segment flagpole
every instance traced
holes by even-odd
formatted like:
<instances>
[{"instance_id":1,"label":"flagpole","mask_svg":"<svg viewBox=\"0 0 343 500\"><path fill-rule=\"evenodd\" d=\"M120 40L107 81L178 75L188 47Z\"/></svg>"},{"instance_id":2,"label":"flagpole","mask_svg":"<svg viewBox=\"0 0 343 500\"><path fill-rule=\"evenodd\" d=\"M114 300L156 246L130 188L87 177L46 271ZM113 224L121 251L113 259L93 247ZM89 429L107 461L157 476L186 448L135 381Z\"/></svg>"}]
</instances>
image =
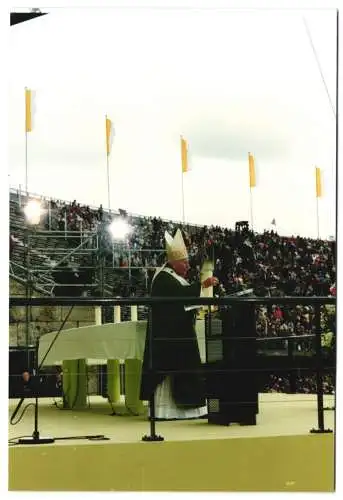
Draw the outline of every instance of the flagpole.
<instances>
[{"instance_id":1,"label":"flagpole","mask_svg":"<svg viewBox=\"0 0 343 500\"><path fill-rule=\"evenodd\" d=\"M31 97L31 93L27 87L25 87L25 183L26 199L28 196L28 129L31 129L32 125L31 118L32 120ZM27 198L26 201L27 203Z\"/></svg>"},{"instance_id":2,"label":"flagpole","mask_svg":"<svg viewBox=\"0 0 343 500\"><path fill-rule=\"evenodd\" d=\"M317 195L316 199L317 215L317 238L319 241L320 237L320 231L319 214L319 201L318 201L319 199Z\"/></svg>"},{"instance_id":3,"label":"flagpole","mask_svg":"<svg viewBox=\"0 0 343 500\"><path fill-rule=\"evenodd\" d=\"M106 130L106 159L107 179L107 192L108 204L108 208L109 212L111 210L110 189L110 167L109 163L110 149L110 140L111 130L112 124L107 120L109 120L106 114L105 116ZM110 123L110 130L108 130L108 123Z\"/></svg>"},{"instance_id":4,"label":"flagpole","mask_svg":"<svg viewBox=\"0 0 343 500\"><path fill-rule=\"evenodd\" d=\"M339 173L338 175L339 167L339 124L338 120L339 108L339 11L337 8L336 17L336 101L335 125L335 130L336 148L335 155L336 177L336 223L335 228L336 232L335 237L337 242L338 218L338 191Z\"/></svg>"},{"instance_id":5,"label":"flagpole","mask_svg":"<svg viewBox=\"0 0 343 500\"><path fill-rule=\"evenodd\" d=\"M25 185L26 197L28 197L28 134L26 129L25 131Z\"/></svg>"},{"instance_id":6,"label":"flagpole","mask_svg":"<svg viewBox=\"0 0 343 500\"><path fill-rule=\"evenodd\" d=\"M253 155L249 152L248 154L249 168L249 177L250 197L250 210L251 228L252 232L254 229L253 206L253 199L252 188L256 186L255 166L254 159Z\"/></svg>"},{"instance_id":7,"label":"flagpole","mask_svg":"<svg viewBox=\"0 0 343 500\"><path fill-rule=\"evenodd\" d=\"M109 212L111 210L110 195L110 180L109 163L109 156L107 153L106 157L107 161L107 186L108 204L108 208Z\"/></svg>"},{"instance_id":8,"label":"flagpole","mask_svg":"<svg viewBox=\"0 0 343 500\"><path fill-rule=\"evenodd\" d=\"M185 225L185 214L184 197L184 178L183 180L184 174L182 170L181 171L181 183L182 201L182 220Z\"/></svg>"},{"instance_id":9,"label":"flagpole","mask_svg":"<svg viewBox=\"0 0 343 500\"><path fill-rule=\"evenodd\" d=\"M253 212L253 199L252 192L252 188L250 185L250 211L251 227L252 231L254 227Z\"/></svg>"},{"instance_id":10,"label":"flagpole","mask_svg":"<svg viewBox=\"0 0 343 500\"><path fill-rule=\"evenodd\" d=\"M180 136L181 144L181 184L182 206L182 220L184 224L185 222L185 213L184 192L184 173L188 171L188 153L187 144L182 135Z\"/></svg>"}]
</instances>

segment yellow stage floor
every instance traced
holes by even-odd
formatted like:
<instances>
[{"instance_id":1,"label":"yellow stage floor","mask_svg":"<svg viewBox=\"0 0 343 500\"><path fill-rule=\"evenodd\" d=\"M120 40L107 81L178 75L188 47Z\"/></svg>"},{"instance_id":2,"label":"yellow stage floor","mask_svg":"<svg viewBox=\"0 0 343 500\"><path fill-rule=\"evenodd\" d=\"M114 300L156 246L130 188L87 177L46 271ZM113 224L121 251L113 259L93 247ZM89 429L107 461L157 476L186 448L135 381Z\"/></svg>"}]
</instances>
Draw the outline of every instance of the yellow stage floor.
<instances>
[{"instance_id":1,"label":"yellow stage floor","mask_svg":"<svg viewBox=\"0 0 343 500\"><path fill-rule=\"evenodd\" d=\"M74 441L57 441L51 445L29 446L11 446L9 450L9 486L11 490L82 491L334 491L334 434L309 434L310 428L317 428L316 398L309 395L260 394L260 410L256 426L243 427L238 425L224 426L209 425L206 420L171 422L157 422L155 431L166 439L161 443L143 443L141 437L149 432L149 424L145 416L109 416L111 409L103 398L95 397L90 398L91 408L83 411L64 411L52 406L52 400L40 400L39 425L41 436L61 437L99 434L103 434L110 439L104 442ZM33 407L30 407L19 425L9 427L9 438L33 434ZM325 411L325 428L334 428L334 411ZM328 396L324 404L330 407L333 403L333 398ZM116 411L125 413L125 408L116 404ZM16 401L11 401L9 411L13 411Z\"/></svg>"}]
</instances>

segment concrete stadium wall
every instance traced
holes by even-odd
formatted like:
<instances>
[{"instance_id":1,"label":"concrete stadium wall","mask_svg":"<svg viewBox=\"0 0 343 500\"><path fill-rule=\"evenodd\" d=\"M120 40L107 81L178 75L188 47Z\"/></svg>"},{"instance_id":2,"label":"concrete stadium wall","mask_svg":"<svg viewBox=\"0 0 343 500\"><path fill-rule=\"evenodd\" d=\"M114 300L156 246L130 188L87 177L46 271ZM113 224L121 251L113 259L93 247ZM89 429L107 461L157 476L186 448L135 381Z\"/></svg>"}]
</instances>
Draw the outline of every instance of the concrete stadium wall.
<instances>
[{"instance_id":1,"label":"concrete stadium wall","mask_svg":"<svg viewBox=\"0 0 343 500\"><path fill-rule=\"evenodd\" d=\"M59 329L63 320L68 313L70 307L54 306L42 306L31 308L31 315L29 343L33 345L41 335ZM9 311L9 344L12 346L26 346L26 307L11 307ZM95 324L95 308L85 306L83 307L75 307L63 328L66 329ZM10 296L18 296L25 297L25 286L10 278ZM35 292L32 297L38 297L42 294Z\"/></svg>"}]
</instances>

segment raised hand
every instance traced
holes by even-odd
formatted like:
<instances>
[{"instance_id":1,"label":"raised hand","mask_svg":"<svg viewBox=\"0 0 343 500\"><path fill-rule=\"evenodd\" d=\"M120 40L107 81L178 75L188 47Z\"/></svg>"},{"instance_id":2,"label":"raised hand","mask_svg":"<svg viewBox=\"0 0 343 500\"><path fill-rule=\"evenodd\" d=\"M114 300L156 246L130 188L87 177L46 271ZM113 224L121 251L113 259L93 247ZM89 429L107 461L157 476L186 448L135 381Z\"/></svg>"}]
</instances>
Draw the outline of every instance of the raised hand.
<instances>
[{"instance_id":1,"label":"raised hand","mask_svg":"<svg viewBox=\"0 0 343 500\"><path fill-rule=\"evenodd\" d=\"M219 282L218 278L214 277L210 277L208 278L202 282L202 286L203 288L207 288L215 286L217 286Z\"/></svg>"}]
</instances>

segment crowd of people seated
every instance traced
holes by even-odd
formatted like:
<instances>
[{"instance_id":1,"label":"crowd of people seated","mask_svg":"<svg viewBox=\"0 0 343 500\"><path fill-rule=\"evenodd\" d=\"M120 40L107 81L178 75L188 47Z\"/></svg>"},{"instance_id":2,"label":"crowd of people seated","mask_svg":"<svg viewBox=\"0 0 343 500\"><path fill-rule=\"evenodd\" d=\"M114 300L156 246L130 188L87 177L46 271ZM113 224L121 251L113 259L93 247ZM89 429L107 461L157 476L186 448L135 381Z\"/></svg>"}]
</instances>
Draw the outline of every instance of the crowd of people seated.
<instances>
[{"instance_id":1,"label":"crowd of people seated","mask_svg":"<svg viewBox=\"0 0 343 500\"><path fill-rule=\"evenodd\" d=\"M290 378L279 374L274 374L269 376L264 385L264 392L293 393L290 382ZM316 378L313 374L309 375L300 374L295 376L295 385L294 392L306 394L316 394ZM333 374L327 374L323 375L323 393L333 395L335 391L335 383Z\"/></svg>"},{"instance_id":2,"label":"crowd of people seated","mask_svg":"<svg viewBox=\"0 0 343 500\"><path fill-rule=\"evenodd\" d=\"M334 288L336 271L335 262L335 242L296 237L283 237L272 231L259 234L252 232L247 226L242 230L232 230L215 226L198 226L182 225L185 240L189 250L191 267L190 280L198 277L203 259L208 257L215 262L214 274L218 277L221 284L220 293L232 293L243 288L255 288L261 295L288 296L328 296ZM102 228L102 243L105 247L105 253L109 256L116 267L148 267L153 268L163 263L164 234L166 230L173 233L180 224L154 217L142 217L130 215L120 209L121 215L132 229L125 245L114 242L107 228L114 215L104 210L101 205L97 210L76 202L68 203L58 200L41 199L44 217L41 222L45 229L75 231L95 231ZM14 244L10 239L11 252ZM276 327L278 318L274 316Z\"/></svg>"},{"instance_id":3,"label":"crowd of people seated","mask_svg":"<svg viewBox=\"0 0 343 500\"><path fill-rule=\"evenodd\" d=\"M112 219L118 215L104 210L102 206L96 209L75 202L69 203L61 201L49 201L42 199L42 205L45 215L42 219L44 229L81 232L85 235L92 231L102 232L102 248L107 264L123 269L144 267L143 274L145 279L136 279L131 284L120 280L113 288L113 295L134 296L147 294L148 273L151 280L153 269L164 262L164 232L174 233L180 225L189 251L191 268L189 275L190 282L199 277L201 264L205 258L210 258L215 264L214 275L218 277L221 286L214 290L215 295L227 295L243 289L253 288L257 295L278 297L289 296L324 296L335 295L336 265L336 243L332 241L317 240L295 236L288 237L279 235L276 231L268 231L258 234L249 229L248 224L231 229L214 226L199 226L166 221L156 217L133 216L120 209L120 216L125 219L131 230L126 242L119 244L113 241L107 228ZM306 335L314 333L314 311L312 306L287 306L260 307L257 312L257 334L261 337L285 337L295 335ZM300 348L306 348L304 342Z\"/></svg>"},{"instance_id":4,"label":"crowd of people seated","mask_svg":"<svg viewBox=\"0 0 343 500\"><path fill-rule=\"evenodd\" d=\"M51 200L49 201L42 199L42 223L46 229L62 231L94 231L103 219L104 212L102 206L100 205L99 209L95 210L85 205L81 205L74 200L71 204L60 200Z\"/></svg>"},{"instance_id":5,"label":"crowd of people seated","mask_svg":"<svg viewBox=\"0 0 343 500\"><path fill-rule=\"evenodd\" d=\"M201 263L205 256L211 257L216 263L215 273L222 284L223 289L229 293L240 287L258 287L267 292L273 288L278 295L317 296L328 296L335 281L335 242L296 237L283 237L272 231L258 234L248 229L237 231L215 226L182 225L184 235L192 264L191 276L195 277L200 270ZM128 248L130 248L131 267L148 266L154 267L160 263L161 251L164 247L164 234L166 230L172 233L180 224L158 218L132 216L121 210L120 212L132 229L125 249L122 244L114 246L115 262L121 267L128 266ZM82 206L75 201L68 203L57 200L48 202L42 198L42 205L45 215L42 222L46 229L76 231L96 231L99 227L105 229L114 216L101 206L97 209L92 209L88 206ZM103 243L108 245L108 250L112 252L113 242L108 231L104 231Z\"/></svg>"}]
</instances>

